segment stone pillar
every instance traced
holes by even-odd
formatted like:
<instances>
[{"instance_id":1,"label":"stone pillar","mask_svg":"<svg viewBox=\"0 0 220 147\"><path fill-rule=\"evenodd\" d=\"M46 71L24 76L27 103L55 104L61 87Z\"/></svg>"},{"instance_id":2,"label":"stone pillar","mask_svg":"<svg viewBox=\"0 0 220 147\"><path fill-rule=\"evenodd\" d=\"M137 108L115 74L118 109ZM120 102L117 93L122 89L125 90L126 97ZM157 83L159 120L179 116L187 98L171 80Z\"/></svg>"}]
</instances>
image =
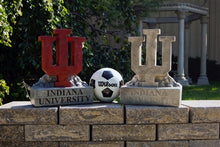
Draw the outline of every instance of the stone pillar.
<instances>
[{"instance_id":1,"label":"stone pillar","mask_svg":"<svg viewBox=\"0 0 220 147\"><path fill-rule=\"evenodd\" d=\"M189 83L192 84L192 81L190 77L189 78L188 67L188 59L189 55L190 43L190 28L191 22L187 22L186 24L185 22L185 40L184 44L185 43L184 58L184 70L185 76Z\"/></svg>"},{"instance_id":2,"label":"stone pillar","mask_svg":"<svg viewBox=\"0 0 220 147\"><path fill-rule=\"evenodd\" d=\"M185 78L184 73L184 27L185 11L177 11L177 14L179 22L179 29L178 27L179 31L179 35L178 33L179 39L179 48L178 59L177 76L177 81L182 85L189 85L188 80Z\"/></svg>"},{"instance_id":3,"label":"stone pillar","mask_svg":"<svg viewBox=\"0 0 220 147\"><path fill-rule=\"evenodd\" d=\"M141 37L143 35L142 30L143 32L143 22L141 18L139 21L139 33Z\"/></svg>"},{"instance_id":4,"label":"stone pillar","mask_svg":"<svg viewBox=\"0 0 220 147\"><path fill-rule=\"evenodd\" d=\"M197 82L197 85L209 85L209 83L206 72L206 64L207 56L206 58L207 54L207 25L209 20L207 16L202 16L201 19L201 60L200 71L200 75Z\"/></svg>"}]
</instances>

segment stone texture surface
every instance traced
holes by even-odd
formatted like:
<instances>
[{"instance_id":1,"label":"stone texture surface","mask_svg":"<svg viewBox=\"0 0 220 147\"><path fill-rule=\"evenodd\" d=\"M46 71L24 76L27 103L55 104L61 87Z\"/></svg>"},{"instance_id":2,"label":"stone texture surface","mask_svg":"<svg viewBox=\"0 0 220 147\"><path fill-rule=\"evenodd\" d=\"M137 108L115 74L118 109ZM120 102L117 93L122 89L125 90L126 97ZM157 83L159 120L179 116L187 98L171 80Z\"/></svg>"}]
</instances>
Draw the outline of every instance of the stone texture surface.
<instances>
[{"instance_id":1,"label":"stone texture surface","mask_svg":"<svg viewBox=\"0 0 220 147\"><path fill-rule=\"evenodd\" d=\"M218 139L219 137L219 124L217 123L204 123L202 124L172 124L162 125L158 125L158 140L178 140L203 139Z\"/></svg>"},{"instance_id":2,"label":"stone texture surface","mask_svg":"<svg viewBox=\"0 0 220 147\"><path fill-rule=\"evenodd\" d=\"M84 105L68 106L64 106L60 107L60 115L59 113L60 119L60 124L105 124L123 124L124 120L124 116L123 107L119 104L110 104L96 103L98 104Z\"/></svg>"},{"instance_id":3,"label":"stone texture surface","mask_svg":"<svg viewBox=\"0 0 220 147\"><path fill-rule=\"evenodd\" d=\"M220 147L220 140L190 140L189 143L189 147Z\"/></svg>"},{"instance_id":4,"label":"stone texture surface","mask_svg":"<svg viewBox=\"0 0 220 147\"><path fill-rule=\"evenodd\" d=\"M59 143L57 142L18 142L14 141L12 142L0 142L0 147L59 147Z\"/></svg>"},{"instance_id":5,"label":"stone texture surface","mask_svg":"<svg viewBox=\"0 0 220 147\"><path fill-rule=\"evenodd\" d=\"M1 130L0 137L0 141L4 141L2 142L6 141L10 142L11 141L24 141L24 128L23 126L19 126L15 125L17 126L0 126L0 132Z\"/></svg>"},{"instance_id":6,"label":"stone texture surface","mask_svg":"<svg viewBox=\"0 0 220 147\"><path fill-rule=\"evenodd\" d=\"M182 104L189 107L190 109L190 121L193 123L210 122L220 122L220 101L216 100L196 100L194 101L182 101Z\"/></svg>"},{"instance_id":7,"label":"stone texture surface","mask_svg":"<svg viewBox=\"0 0 220 147\"><path fill-rule=\"evenodd\" d=\"M181 102L182 94L182 87L144 87L126 86L122 86L122 87L120 90L120 103L124 104L149 105L157 105L170 106L174 106L179 107Z\"/></svg>"},{"instance_id":8,"label":"stone texture surface","mask_svg":"<svg viewBox=\"0 0 220 147\"><path fill-rule=\"evenodd\" d=\"M155 142L127 142L127 147L188 147L188 141L157 141Z\"/></svg>"},{"instance_id":9,"label":"stone texture surface","mask_svg":"<svg viewBox=\"0 0 220 147\"><path fill-rule=\"evenodd\" d=\"M126 123L129 124L145 124L154 123L158 124L163 123L188 123L189 114L189 110L188 108L184 106L178 107L166 107L148 106L143 106L131 105L127 105L125 106L126 110Z\"/></svg>"},{"instance_id":10,"label":"stone texture surface","mask_svg":"<svg viewBox=\"0 0 220 147\"><path fill-rule=\"evenodd\" d=\"M89 125L70 125L64 126L66 125L26 125L25 128L25 141L89 141L90 135L89 131L90 131Z\"/></svg>"},{"instance_id":11,"label":"stone texture surface","mask_svg":"<svg viewBox=\"0 0 220 147\"><path fill-rule=\"evenodd\" d=\"M183 105L179 107L173 107L130 105L125 105L124 107L118 104L105 104L103 103L88 105L53 107L34 108L29 102L15 102L0 106L0 147L36 147L40 146L45 147L70 147L74 146L79 147L113 147L117 146L124 147L124 146L131 147L181 147L220 147L219 130L219 113L220 101L182 101ZM66 123L61 125L55 124L57 118L59 122L64 122ZM189 123L188 118L188 114L192 114L190 118L193 123ZM58 110L65 112L59 114ZM100 124L103 122L108 123L109 124ZM124 124L114 124L119 122ZM54 113L56 117L52 117ZM62 119L59 120L59 115Z\"/></svg>"},{"instance_id":12,"label":"stone texture surface","mask_svg":"<svg viewBox=\"0 0 220 147\"><path fill-rule=\"evenodd\" d=\"M57 122L57 114L58 108L56 107L50 107L36 108L28 101L16 101L18 102L13 102L0 106L0 124L56 124Z\"/></svg>"},{"instance_id":13,"label":"stone texture surface","mask_svg":"<svg viewBox=\"0 0 220 147\"><path fill-rule=\"evenodd\" d=\"M92 128L92 140L95 141L113 141L111 140L118 141L124 141L128 140L132 141L132 140L136 141L140 140L144 141L149 140L155 140L156 138L156 126L154 125L94 125Z\"/></svg>"},{"instance_id":14,"label":"stone texture surface","mask_svg":"<svg viewBox=\"0 0 220 147\"><path fill-rule=\"evenodd\" d=\"M60 143L60 147L124 147L124 142L120 141L122 142L62 142Z\"/></svg>"}]
</instances>

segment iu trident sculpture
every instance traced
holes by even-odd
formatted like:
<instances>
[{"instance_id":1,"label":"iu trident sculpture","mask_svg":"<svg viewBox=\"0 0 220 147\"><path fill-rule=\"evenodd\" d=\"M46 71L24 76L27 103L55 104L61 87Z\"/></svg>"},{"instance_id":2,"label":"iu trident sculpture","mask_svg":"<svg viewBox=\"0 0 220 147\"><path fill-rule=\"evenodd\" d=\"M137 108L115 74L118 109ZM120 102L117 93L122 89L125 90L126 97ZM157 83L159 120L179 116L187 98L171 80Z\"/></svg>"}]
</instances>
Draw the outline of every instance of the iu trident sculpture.
<instances>
[{"instance_id":1,"label":"iu trident sculpture","mask_svg":"<svg viewBox=\"0 0 220 147\"><path fill-rule=\"evenodd\" d=\"M70 29L57 29L53 31L54 36L39 36L39 40L42 44L42 69L46 74L40 78L38 82L33 85L30 89L30 98L33 105L38 106L64 105L71 104L76 104L93 103L93 88L87 85L86 82L81 81L81 80L77 75L82 69L82 43L85 42L85 37L78 37L68 36L72 33ZM53 47L55 42L56 44L56 61L54 64L53 53ZM70 52L69 49L69 44L70 46Z\"/></svg>"},{"instance_id":2,"label":"iu trident sculpture","mask_svg":"<svg viewBox=\"0 0 220 147\"><path fill-rule=\"evenodd\" d=\"M123 104L133 104L156 105L179 106L181 101L182 93L182 86L178 83L171 77L170 77L168 73L171 69L172 42L176 41L174 36L159 36L159 41L162 42L162 65L157 65L157 36L161 34L159 29L146 29L142 31L145 37L129 37L129 42L131 42L131 69L136 73L132 80L125 84L121 89L121 97L120 102ZM141 59L142 61L142 43L146 41L146 64L143 65Z\"/></svg>"},{"instance_id":3,"label":"iu trident sculpture","mask_svg":"<svg viewBox=\"0 0 220 147\"><path fill-rule=\"evenodd\" d=\"M67 29L58 29L53 32L55 36L39 36L39 41L43 42L42 43L42 70L47 74L51 76L55 76L57 77L57 81L55 83L55 87L68 87L72 86L71 82L69 80L68 82L68 77L72 75L77 75L82 69L82 43L85 42L85 37L69 37L67 36L71 34L71 30ZM52 49L54 40L55 41L57 46L56 51L56 65L53 65L53 53ZM68 43L72 44L71 45L71 62L69 65L68 60L69 55L68 50Z\"/></svg>"}]
</instances>

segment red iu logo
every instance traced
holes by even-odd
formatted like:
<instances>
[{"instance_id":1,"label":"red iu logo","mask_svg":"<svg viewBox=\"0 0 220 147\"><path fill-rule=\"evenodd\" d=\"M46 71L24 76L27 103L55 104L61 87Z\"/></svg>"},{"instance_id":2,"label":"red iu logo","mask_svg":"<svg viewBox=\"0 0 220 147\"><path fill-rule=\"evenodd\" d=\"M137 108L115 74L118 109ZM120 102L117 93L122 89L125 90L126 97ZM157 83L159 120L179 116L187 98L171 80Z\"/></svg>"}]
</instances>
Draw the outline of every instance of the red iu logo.
<instances>
[{"instance_id":1,"label":"red iu logo","mask_svg":"<svg viewBox=\"0 0 220 147\"><path fill-rule=\"evenodd\" d=\"M57 81L55 83L55 87L70 87L71 83L68 81L68 77L72 75L77 75L82 69L82 42L85 42L85 37L70 37L68 36L72 33L70 29L57 29L53 31L54 36L39 36L38 40L42 42L42 70L47 74L51 76L55 76L57 77ZM53 49L52 51L53 46L53 42L56 42L56 63L57 64L53 65ZM68 44L70 43L71 45L71 55L70 55L69 54ZM69 56L70 56L70 62L70 64L68 60L69 60Z\"/></svg>"}]
</instances>

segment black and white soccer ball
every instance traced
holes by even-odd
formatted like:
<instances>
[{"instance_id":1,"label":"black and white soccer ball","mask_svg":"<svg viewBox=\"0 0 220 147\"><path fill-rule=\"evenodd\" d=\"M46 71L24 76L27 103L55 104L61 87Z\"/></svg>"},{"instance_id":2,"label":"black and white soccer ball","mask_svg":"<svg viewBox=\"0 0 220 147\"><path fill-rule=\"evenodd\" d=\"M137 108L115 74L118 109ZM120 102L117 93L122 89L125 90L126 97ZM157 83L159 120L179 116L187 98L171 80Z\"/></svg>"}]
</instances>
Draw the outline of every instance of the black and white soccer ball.
<instances>
[{"instance_id":1,"label":"black and white soccer ball","mask_svg":"<svg viewBox=\"0 0 220 147\"><path fill-rule=\"evenodd\" d=\"M120 92L120 88L124 83L123 79L119 72L111 68L104 68L100 69L93 74L90 80L89 85L93 87L94 89L94 93L95 97L101 101L106 102L111 102L116 98L119 96Z\"/></svg>"}]
</instances>

